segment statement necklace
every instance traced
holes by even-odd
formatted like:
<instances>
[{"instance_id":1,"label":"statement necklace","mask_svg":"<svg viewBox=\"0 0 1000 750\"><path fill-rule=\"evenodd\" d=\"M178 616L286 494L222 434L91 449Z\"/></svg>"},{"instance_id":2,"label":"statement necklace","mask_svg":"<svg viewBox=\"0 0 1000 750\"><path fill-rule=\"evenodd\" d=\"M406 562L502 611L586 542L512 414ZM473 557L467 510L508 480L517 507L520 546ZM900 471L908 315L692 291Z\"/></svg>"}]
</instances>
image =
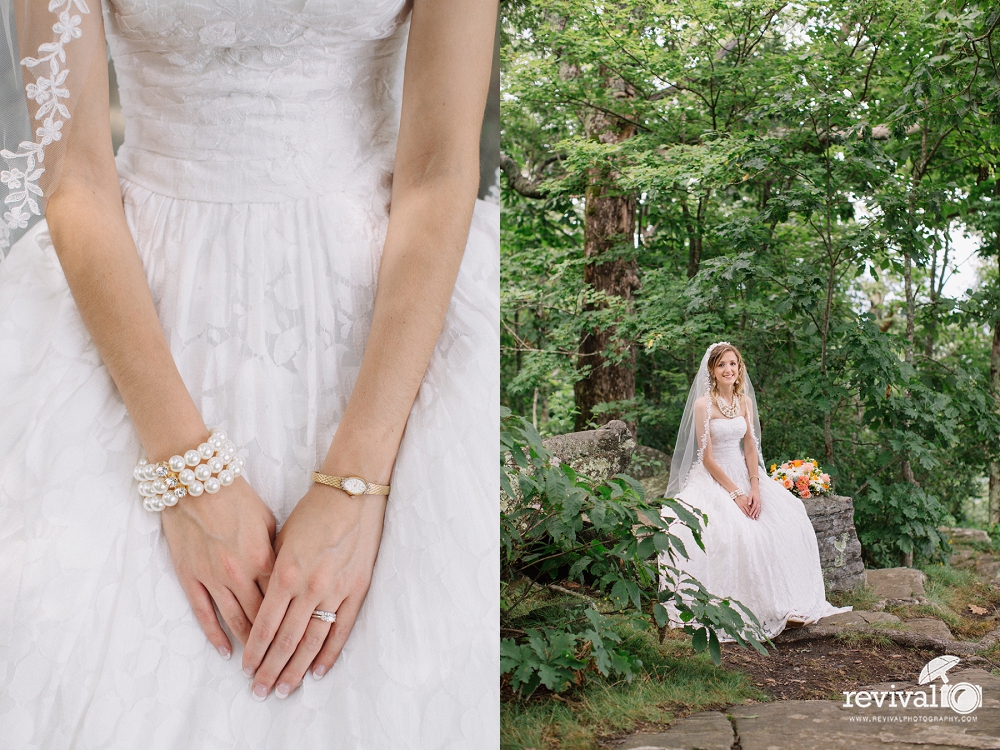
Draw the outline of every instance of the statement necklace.
<instances>
[{"instance_id":1,"label":"statement necklace","mask_svg":"<svg viewBox=\"0 0 1000 750\"><path fill-rule=\"evenodd\" d=\"M740 414L741 408L740 400L738 395L734 394L732 404L727 404L720 395L716 394L715 397L716 403L720 411L727 418L732 419L736 417Z\"/></svg>"}]
</instances>

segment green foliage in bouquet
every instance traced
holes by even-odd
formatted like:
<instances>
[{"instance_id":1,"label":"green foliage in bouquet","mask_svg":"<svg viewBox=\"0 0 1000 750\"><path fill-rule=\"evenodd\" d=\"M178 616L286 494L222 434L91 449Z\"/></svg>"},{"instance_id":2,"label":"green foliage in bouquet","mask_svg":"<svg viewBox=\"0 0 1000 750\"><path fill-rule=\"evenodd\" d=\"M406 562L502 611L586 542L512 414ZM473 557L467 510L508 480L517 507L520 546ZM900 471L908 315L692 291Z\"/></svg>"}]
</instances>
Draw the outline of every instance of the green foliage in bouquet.
<instances>
[{"instance_id":1,"label":"green foliage in bouquet","mask_svg":"<svg viewBox=\"0 0 1000 750\"><path fill-rule=\"evenodd\" d=\"M685 524L701 547L701 527L707 518L672 499L661 500L671 517L661 518L660 509L646 502L642 484L622 473L600 483L580 476L569 466L555 461L531 423L503 408L501 427L501 628L518 636L501 639L501 675L509 675L510 686L526 697L541 685L555 692L565 691L591 673L631 680L642 667L642 661L625 646L622 630L667 625L667 602L674 603L697 652L708 650L714 663L722 663L717 632L723 632L765 654L758 619L741 605L712 595L697 581L685 576L672 565L658 566L658 555L665 552L672 561L688 555L681 540L669 529L672 520ZM522 605L540 589L559 581L574 581L592 595L576 594L572 604L527 611ZM660 574L681 586L657 592Z\"/></svg>"}]
</instances>

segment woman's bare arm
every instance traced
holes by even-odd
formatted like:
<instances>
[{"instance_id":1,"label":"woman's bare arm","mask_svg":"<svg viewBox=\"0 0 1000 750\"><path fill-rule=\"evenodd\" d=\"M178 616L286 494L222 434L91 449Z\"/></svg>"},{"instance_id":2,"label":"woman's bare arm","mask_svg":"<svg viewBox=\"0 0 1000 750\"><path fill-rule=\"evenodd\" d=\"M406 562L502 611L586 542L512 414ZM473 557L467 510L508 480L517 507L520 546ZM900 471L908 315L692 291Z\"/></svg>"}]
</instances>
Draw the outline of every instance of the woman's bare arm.
<instances>
[{"instance_id":1,"label":"woman's bare arm","mask_svg":"<svg viewBox=\"0 0 1000 750\"><path fill-rule=\"evenodd\" d=\"M466 243L479 180L479 138L490 78L497 0L414 0L406 58L401 119L396 157L389 225L382 255L371 328L359 374L343 417L320 470L336 476L356 475L377 484L388 484L407 419L443 326ZM278 696L288 695L315 659L315 674L321 675L332 665L346 641L368 589L381 535L385 499L370 495L361 502L336 489L314 484L296 507L277 538L274 575L244 654L244 667L255 674L254 693L262 699L278 681ZM338 612L334 627L309 617L315 608Z\"/></svg>"},{"instance_id":2,"label":"woman's bare arm","mask_svg":"<svg viewBox=\"0 0 1000 750\"><path fill-rule=\"evenodd\" d=\"M59 180L46 205L46 216L52 240L80 315L122 397L148 457L155 462L196 447L209 436L206 426L181 378L160 325L139 255L126 221L111 143L107 69L103 31L99 9L86 32L100 35L73 113ZM231 643L220 625L209 598L211 594L237 638L244 642L262 597L256 581L265 580L274 557L270 542L274 532L274 518L243 478L218 492L210 503L191 497L163 512L163 524L178 576L208 638L224 657L231 653ZM226 574L226 570L238 570L237 580Z\"/></svg>"}]
</instances>

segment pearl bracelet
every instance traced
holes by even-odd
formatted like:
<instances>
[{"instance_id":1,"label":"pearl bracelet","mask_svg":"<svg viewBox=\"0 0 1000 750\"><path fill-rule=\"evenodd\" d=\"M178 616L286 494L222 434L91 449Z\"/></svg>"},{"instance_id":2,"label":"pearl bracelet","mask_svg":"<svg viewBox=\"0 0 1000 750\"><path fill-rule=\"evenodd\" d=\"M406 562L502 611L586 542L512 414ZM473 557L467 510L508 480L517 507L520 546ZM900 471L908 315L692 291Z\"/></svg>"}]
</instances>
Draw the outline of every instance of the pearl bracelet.
<instances>
[{"instance_id":1,"label":"pearl bracelet","mask_svg":"<svg viewBox=\"0 0 1000 750\"><path fill-rule=\"evenodd\" d=\"M733 500L746 493L739 489L737 489L729 493L730 498Z\"/></svg>"},{"instance_id":2,"label":"pearl bracelet","mask_svg":"<svg viewBox=\"0 0 1000 750\"><path fill-rule=\"evenodd\" d=\"M214 428L208 441L181 455L174 455L168 461L150 464L146 458L141 459L133 472L133 476L139 483L139 493L147 510L157 512L174 505L185 496L197 497L204 493L213 494L234 482L236 477L240 475L245 464L245 458L236 455L236 447L222 430Z\"/></svg>"}]
</instances>

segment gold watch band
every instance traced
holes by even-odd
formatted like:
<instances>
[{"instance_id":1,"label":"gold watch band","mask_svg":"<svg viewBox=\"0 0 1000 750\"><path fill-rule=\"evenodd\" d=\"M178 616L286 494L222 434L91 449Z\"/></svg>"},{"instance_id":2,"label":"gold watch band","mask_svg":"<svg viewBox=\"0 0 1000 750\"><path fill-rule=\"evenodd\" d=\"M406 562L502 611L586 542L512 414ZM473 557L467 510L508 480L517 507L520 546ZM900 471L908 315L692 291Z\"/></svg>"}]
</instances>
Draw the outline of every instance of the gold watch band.
<instances>
[{"instance_id":1,"label":"gold watch band","mask_svg":"<svg viewBox=\"0 0 1000 750\"><path fill-rule=\"evenodd\" d=\"M343 477L338 477L327 475L314 471L311 475L312 481L336 488L341 489L351 496L364 495L390 495L390 486L372 484L357 476Z\"/></svg>"}]
</instances>

